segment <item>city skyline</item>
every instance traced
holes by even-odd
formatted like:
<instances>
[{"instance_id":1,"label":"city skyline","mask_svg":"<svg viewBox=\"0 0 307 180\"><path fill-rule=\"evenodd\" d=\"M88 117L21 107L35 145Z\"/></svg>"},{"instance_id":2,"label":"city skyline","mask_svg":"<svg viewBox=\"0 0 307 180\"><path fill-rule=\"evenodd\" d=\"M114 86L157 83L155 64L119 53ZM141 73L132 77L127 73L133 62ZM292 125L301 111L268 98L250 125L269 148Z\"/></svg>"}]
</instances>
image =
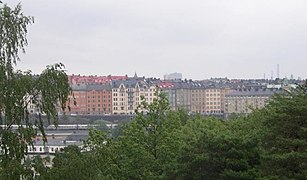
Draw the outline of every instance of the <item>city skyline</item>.
<instances>
[{"instance_id":1,"label":"city skyline","mask_svg":"<svg viewBox=\"0 0 307 180\"><path fill-rule=\"evenodd\" d=\"M86 3L80 0L72 1L47 0L43 1L22 1L24 14L34 16L36 22L29 27L28 41L29 45L26 49L26 54L21 56L21 62L18 62L18 67L24 70L31 69L35 73L39 73L46 65L61 62L65 64L69 74L100 75L126 75L131 76L136 72L140 75L163 78L165 74L179 72L183 74L183 78L192 79L205 79L213 77L244 78L263 78L265 73L266 78L277 77L276 65L280 66L280 78L293 76L306 79L307 75L305 68L307 64L307 38L306 34L307 26L305 19L307 12L307 2L298 0L294 2L282 0L260 1L242 1L238 0L230 1L198 1L180 2L171 0L146 2L136 0L118 1L93 0ZM18 0L11 0L8 4L16 5Z\"/></svg>"}]
</instances>

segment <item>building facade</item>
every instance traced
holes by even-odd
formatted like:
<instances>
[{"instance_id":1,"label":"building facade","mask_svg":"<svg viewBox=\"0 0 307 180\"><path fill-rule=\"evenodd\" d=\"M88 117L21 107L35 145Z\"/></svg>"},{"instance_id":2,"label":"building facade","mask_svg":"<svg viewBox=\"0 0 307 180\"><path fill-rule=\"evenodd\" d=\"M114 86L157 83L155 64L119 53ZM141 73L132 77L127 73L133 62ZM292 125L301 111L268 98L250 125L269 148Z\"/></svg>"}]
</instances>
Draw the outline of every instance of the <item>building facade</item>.
<instances>
[{"instance_id":1,"label":"building facade","mask_svg":"<svg viewBox=\"0 0 307 180\"><path fill-rule=\"evenodd\" d=\"M191 91L191 112L194 113L199 113L208 115L215 114L222 114L223 112L223 108L224 104L223 100L226 93L226 89L225 88L217 87L193 87Z\"/></svg>"},{"instance_id":2,"label":"building facade","mask_svg":"<svg viewBox=\"0 0 307 180\"><path fill-rule=\"evenodd\" d=\"M225 101L224 114L227 119L231 114L235 114L246 115L252 112L253 109L259 109L265 107L269 102L269 100L272 96L273 95L279 91L265 90L267 89L251 90L242 89L242 90L233 91L225 96Z\"/></svg>"},{"instance_id":3,"label":"building facade","mask_svg":"<svg viewBox=\"0 0 307 180\"><path fill-rule=\"evenodd\" d=\"M67 107L65 111L66 114L75 115L87 115L112 114L112 90L111 85L93 84L78 84L76 85L71 85L73 93L74 94L69 97L69 101L68 104L70 107L70 112Z\"/></svg>"},{"instance_id":4,"label":"building facade","mask_svg":"<svg viewBox=\"0 0 307 180\"><path fill-rule=\"evenodd\" d=\"M202 88L199 84L199 87L192 87L191 92L191 112L193 113L197 113L206 114L207 110L206 102L207 104L206 97L206 90L203 86Z\"/></svg>"},{"instance_id":5,"label":"building facade","mask_svg":"<svg viewBox=\"0 0 307 180\"><path fill-rule=\"evenodd\" d=\"M136 109L138 108L144 97L145 102L152 103L155 97L155 92L158 87L168 98L171 110L184 109L190 113L199 113L205 115L223 115L228 116L231 114L246 114L250 113L252 108L260 108L264 107L275 89L279 82L264 80L239 80L229 80L226 78L214 78L198 81L174 79L172 80L162 80L155 78L138 77L135 73L135 77L119 76L70 76L69 81L73 90L73 95L69 104L72 110L68 114L82 115L127 114L134 114ZM29 104L30 113L37 111L34 106ZM296 88L291 86L280 86L279 89L287 87L292 88ZM267 84L273 84L272 88ZM75 99L76 105L73 104ZM274 90L268 90L269 88Z\"/></svg>"},{"instance_id":6,"label":"building facade","mask_svg":"<svg viewBox=\"0 0 307 180\"><path fill-rule=\"evenodd\" d=\"M112 83L113 109L113 114L134 114L136 109L137 109L140 104L142 100L142 97L148 103L152 103L155 97L156 85L148 83L142 78L138 78L136 77L134 78L130 78L126 80L122 81L115 81Z\"/></svg>"},{"instance_id":7,"label":"building facade","mask_svg":"<svg viewBox=\"0 0 307 180\"><path fill-rule=\"evenodd\" d=\"M163 93L165 93L169 101L170 107L172 110L176 110L181 108L184 109L189 112L191 111L191 92L190 85L186 83L182 83L176 82L178 83L162 83L159 85Z\"/></svg>"}]
</instances>

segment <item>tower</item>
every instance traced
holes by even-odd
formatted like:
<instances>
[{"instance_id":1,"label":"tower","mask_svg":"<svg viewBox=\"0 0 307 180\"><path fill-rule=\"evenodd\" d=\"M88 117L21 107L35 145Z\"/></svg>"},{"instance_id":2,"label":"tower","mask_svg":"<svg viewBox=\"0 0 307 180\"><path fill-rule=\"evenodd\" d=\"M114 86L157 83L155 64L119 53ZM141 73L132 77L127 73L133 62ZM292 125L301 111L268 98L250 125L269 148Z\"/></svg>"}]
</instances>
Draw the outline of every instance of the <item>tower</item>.
<instances>
[{"instance_id":1,"label":"tower","mask_svg":"<svg viewBox=\"0 0 307 180\"><path fill-rule=\"evenodd\" d=\"M136 71L135 70L134 78L138 78Z\"/></svg>"},{"instance_id":2,"label":"tower","mask_svg":"<svg viewBox=\"0 0 307 180\"><path fill-rule=\"evenodd\" d=\"M276 76L277 74L277 79L281 78L279 76L279 64L277 64L277 70L276 74L277 72Z\"/></svg>"}]
</instances>

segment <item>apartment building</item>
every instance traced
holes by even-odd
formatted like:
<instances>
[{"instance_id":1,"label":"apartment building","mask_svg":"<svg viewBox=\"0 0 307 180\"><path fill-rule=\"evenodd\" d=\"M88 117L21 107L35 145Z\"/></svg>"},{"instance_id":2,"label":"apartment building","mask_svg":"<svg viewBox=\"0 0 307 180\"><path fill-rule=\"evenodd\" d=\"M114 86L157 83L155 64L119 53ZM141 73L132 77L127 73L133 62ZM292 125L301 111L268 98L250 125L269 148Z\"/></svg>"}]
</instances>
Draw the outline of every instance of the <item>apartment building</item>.
<instances>
[{"instance_id":1,"label":"apartment building","mask_svg":"<svg viewBox=\"0 0 307 180\"><path fill-rule=\"evenodd\" d=\"M112 90L111 85L95 84L77 84L75 85L71 85L73 91L73 95L69 97L70 101L68 102L70 107L70 112L67 108L65 111L66 114L82 115L86 115L90 114L92 115L107 114L112 114Z\"/></svg>"},{"instance_id":2,"label":"apartment building","mask_svg":"<svg viewBox=\"0 0 307 180\"><path fill-rule=\"evenodd\" d=\"M176 110L180 108L182 108L188 111L192 110L191 109L191 92L190 85L187 83L160 83L160 85L159 85L163 93L165 93L169 101L170 107L172 110Z\"/></svg>"},{"instance_id":3,"label":"apartment building","mask_svg":"<svg viewBox=\"0 0 307 180\"><path fill-rule=\"evenodd\" d=\"M177 102L173 100L175 96L175 91L174 87L175 83L169 82L167 82L163 81L164 82L160 82L158 85L161 90L161 92L167 96L169 103L171 109L174 110L175 110L175 102Z\"/></svg>"},{"instance_id":4,"label":"apartment building","mask_svg":"<svg viewBox=\"0 0 307 180\"><path fill-rule=\"evenodd\" d=\"M141 102L141 97L145 98L146 102L151 103L155 98L156 85L158 85L160 90L165 93L169 101L170 107L173 111L182 108L192 113L199 113L207 115L220 115L224 113L227 115L234 113L247 114L251 112L249 107L258 108L265 106L270 96L276 92L262 89L276 88L278 84L265 80L229 80L226 78L217 78L198 81L186 80L166 80L162 81L156 78L152 78L138 77L135 73L135 77L121 76L87 76L73 75L68 78L71 85L77 105L75 107L73 98L70 102L71 111L66 113L86 115L89 114L93 115L106 114L134 114ZM35 113L37 108L30 103L28 107L31 113ZM281 85L279 88L293 87Z\"/></svg>"},{"instance_id":5,"label":"apartment building","mask_svg":"<svg viewBox=\"0 0 307 180\"><path fill-rule=\"evenodd\" d=\"M225 94L227 94L230 90L230 88L215 86L210 86L203 84L199 83L195 83L191 88L191 112L194 113L198 113L210 115L211 114L222 114L224 110L224 100Z\"/></svg>"},{"instance_id":6,"label":"apartment building","mask_svg":"<svg viewBox=\"0 0 307 180\"><path fill-rule=\"evenodd\" d=\"M66 113L73 114L78 114L83 115L87 114L87 89L86 85L82 84L84 85L76 85L72 86L73 94L73 96L70 96L69 101L70 102L68 102L71 109L70 108L70 113L67 108L66 111Z\"/></svg>"},{"instance_id":7,"label":"apartment building","mask_svg":"<svg viewBox=\"0 0 307 180\"><path fill-rule=\"evenodd\" d=\"M221 114L222 112L222 93L223 89L219 88L210 88L206 89L206 114Z\"/></svg>"},{"instance_id":8,"label":"apartment building","mask_svg":"<svg viewBox=\"0 0 307 180\"><path fill-rule=\"evenodd\" d=\"M206 114L207 110L206 101L207 103L206 95L206 91L205 87L204 87L200 84L196 84L192 87L191 88L191 112L193 113L197 113Z\"/></svg>"},{"instance_id":9,"label":"apartment building","mask_svg":"<svg viewBox=\"0 0 307 180\"><path fill-rule=\"evenodd\" d=\"M105 85L96 84L92 85L87 85L86 97L87 103L87 114L93 114L97 115L102 114L112 114L112 90L111 85Z\"/></svg>"},{"instance_id":10,"label":"apartment building","mask_svg":"<svg viewBox=\"0 0 307 180\"><path fill-rule=\"evenodd\" d=\"M232 89L221 86L214 86L206 84L201 82L185 81L178 81L171 83L161 82L160 87L162 88L162 92L166 94L168 98L171 109L175 110L179 108L183 108L189 112L193 113L210 114L219 114L223 113L224 109L224 98L227 93Z\"/></svg>"},{"instance_id":11,"label":"apartment building","mask_svg":"<svg viewBox=\"0 0 307 180\"><path fill-rule=\"evenodd\" d=\"M244 115L248 114L252 112L252 109L259 109L265 107L268 103L271 96L281 91L262 89L240 89L226 94L225 99L225 105L224 109L225 117L227 118L232 114L239 114Z\"/></svg>"},{"instance_id":12,"label":"apartment building","mask_svg":"<svg viewBox=\"0 0 307 180\"><path fill-rule=\"evenodd\" d=\"M112 82L112 86L113 114L133 114L135 113L135 109L139 106L142 100L141 97L144 97L145 101L149 103L152 103L155 97L156 86L153 84L147 83L143 78L139 78L136 77L132 78L127 78L129 79L123 81L121 80Z\"/></svg>"},{"instance_id":13,"label":"apartment building","mask_svg":"<svg viewBox=\"0 0 307 180\"><path fill-rule=\"evenodd\" d=\"M221 113L224 113L225 107L225 99L226 95L236 90L233 90L235 89L225 86L227 87L221 87Z\"/></svg>"}]
</instances>

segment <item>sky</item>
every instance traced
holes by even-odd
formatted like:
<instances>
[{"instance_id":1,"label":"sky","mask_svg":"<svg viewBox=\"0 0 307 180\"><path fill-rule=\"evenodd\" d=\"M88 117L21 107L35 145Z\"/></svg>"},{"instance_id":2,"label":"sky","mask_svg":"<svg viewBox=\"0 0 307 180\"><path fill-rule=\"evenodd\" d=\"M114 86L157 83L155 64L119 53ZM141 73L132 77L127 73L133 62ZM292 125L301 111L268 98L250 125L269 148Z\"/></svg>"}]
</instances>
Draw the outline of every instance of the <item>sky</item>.
<instances>
[{"instance_id":1,"label":"sky","mask_svg":"<svg viewBox=\"0 0 307 180\"><path fill-rule=\"evenodd\" d=\"M279 64L279 70L280 78L293 76L307 79L307 0L301 0L151 0L35 0L21 0L24 14L34 16L36 22L29 26L28 38L29 44L24 55L20 55L21 60L16 67L23 70L31 69L35 73L40 73L47 65L61 62L65 64L68 74L95 75L124 75L133 76L135 72L140 76L163 78L164 74L178 72L183 74L183 78L199 80L214 77L243 78L268 78L277 78L277 64ZM10 5L15 5L20 1L14 0L2 0Z\"/></svg>"}]
</instances>

